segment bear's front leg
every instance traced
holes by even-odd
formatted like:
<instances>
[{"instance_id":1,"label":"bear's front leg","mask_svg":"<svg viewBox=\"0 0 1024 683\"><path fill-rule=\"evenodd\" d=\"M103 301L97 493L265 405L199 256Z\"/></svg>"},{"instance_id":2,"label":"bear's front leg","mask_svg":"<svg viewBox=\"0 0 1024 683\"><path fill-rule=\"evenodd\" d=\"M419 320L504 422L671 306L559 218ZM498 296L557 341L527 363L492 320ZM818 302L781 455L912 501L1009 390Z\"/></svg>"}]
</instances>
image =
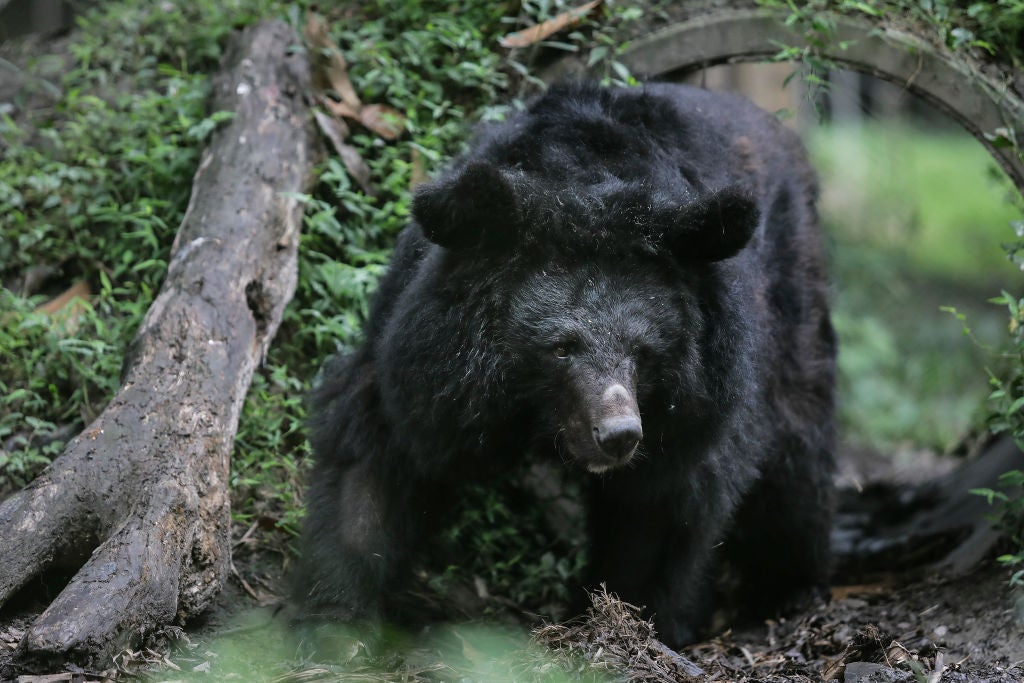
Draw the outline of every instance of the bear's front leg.
<instances>
[{"instance_id":1,"label":"bear's front leg","mask_svg":"<svg viewBox=\"0 0 1024 683\"><path fill-rule=\"evenodd\" d=\"M655 596L650 607L658 636L663 642L676 649L706 638L715 604L714 600L715 584L712 574L713 552L710 544L700 535L696 538L688 530L678 529L668 542L660 579L655 589Z\"/></svg>"},{"instance_id":2,"label":"bear's front leg","mask_svg":"<svg viewBox=\"0 0 1024 683\"><path fill-rule=\"evenodd\" d=\"M645 608L645 613L653 618L659 638L668 645L677 648L701 639L709 625L713 608L714 581L712 575L714 546L722 528L720 521L696 508L705 507L643 494L632 487L617 488L610 482L597 482L589 501L590 518L591 561L588 582L592 589L603 581L609 590L627 602Z\"/></svg>"},{"instance_id":3,"label":"bear's front leg","mask_svg":"<svg viewBox=\"0 0 1024 683\"><path fill-rule=\"evenodd\" d=\"M420 538L421 499L409 477L377 467L371 459L319 463L314 473L304 536L300 600L305 618L315 621L348 622L374 621L381 616L384 598L405 575Z\"/></svg>"}]
</instances>

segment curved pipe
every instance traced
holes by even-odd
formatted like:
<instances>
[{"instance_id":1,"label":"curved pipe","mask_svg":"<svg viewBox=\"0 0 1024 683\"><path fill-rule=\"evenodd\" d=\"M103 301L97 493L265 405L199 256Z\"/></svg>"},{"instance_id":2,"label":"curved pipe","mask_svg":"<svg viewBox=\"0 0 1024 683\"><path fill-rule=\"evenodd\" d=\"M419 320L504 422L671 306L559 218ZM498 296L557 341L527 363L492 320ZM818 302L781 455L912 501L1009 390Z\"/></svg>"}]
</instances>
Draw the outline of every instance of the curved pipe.
<instances>
[{"instance_id":1,"label":"curved pipe","mask_svg":"<svg viewBox=\"0 0 1024 683\"><path fill-rule=\"evenodd\" d=\"M1006 172L1019 190L1024 194L1024 162L1021 151L1011 146L997 147L988 136L994 136L997 129L1004 128L1015 134L1019 145L1024 145L1024 100L1006 83L968 62L905 31L875 26L838 16L835 21L835 33L827 44L817 49L818 54L846 67L890 81L921 97L956 121L981 142ZM800 33L785 25L784 16L773 10L720 8L676 23L634 40L620 58L634 73L643 78L685 74L719 64L748 61L769 61L783 46L804 47L808 42ZM544 80L552 80L581 69L581 65L562 61L543 73Z\"/></svg>"}]
</instances>

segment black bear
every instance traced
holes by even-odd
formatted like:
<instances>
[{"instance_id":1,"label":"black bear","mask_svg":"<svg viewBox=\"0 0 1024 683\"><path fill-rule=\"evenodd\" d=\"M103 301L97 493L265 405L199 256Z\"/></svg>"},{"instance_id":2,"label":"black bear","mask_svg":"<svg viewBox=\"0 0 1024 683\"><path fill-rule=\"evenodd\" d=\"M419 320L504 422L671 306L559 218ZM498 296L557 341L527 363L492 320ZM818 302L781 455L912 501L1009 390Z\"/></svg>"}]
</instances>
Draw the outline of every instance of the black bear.
<instances>
[{"instance_id":1,"label":"black bear","mask_svg":"<svg viewBox=\"0 0 1024 683\"><path fill-rule=\"evenodd\" d=\"M588 478L589 577L632 603L647 606L664 641L676 646L696 640L709 622L715 574L725 558L739 569L745 605L768 611L828 585L835 343L827 307L827 281L815 208L816 182L797 137L767 114L741 98L668 83L623 89L563 83L502 123L488 125L444 175L415 192L412 223L403 231L365 327L365 342L327 369L312 398L311 440L316 457L304 536L300 602L309 617L359 622L387 615L388 599L410 572L410 562L464 482L502 473L529 452L562 460Z\"/></svg>"}]
</instances>

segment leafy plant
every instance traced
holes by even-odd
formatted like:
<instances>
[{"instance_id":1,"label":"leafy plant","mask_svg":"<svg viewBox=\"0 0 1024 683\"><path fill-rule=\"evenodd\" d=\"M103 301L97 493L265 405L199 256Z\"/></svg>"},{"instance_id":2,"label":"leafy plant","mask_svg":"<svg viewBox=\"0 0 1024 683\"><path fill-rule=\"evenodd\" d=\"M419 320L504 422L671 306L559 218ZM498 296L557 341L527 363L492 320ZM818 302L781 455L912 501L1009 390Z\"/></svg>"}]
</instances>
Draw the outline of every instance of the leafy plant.
<instances>
[{"instance_id":1,"label":"leafy plant","mask_svg":"<svg viewBox=\"0 0 1024 683\"><path fill-rule=\"evenodd\" d=\"M995 529L1005 535L1011 545L1012 551L997 557L997 561L1013 570L1009 582L1011 586L1024 586L1024 473L1020 470L1010 470L999 477L1000 490L985 488L971 489L972 493L985 497L990 505L997 505L997 511L993 518Z\"/></svg>"},{"instance_id":2,"label":"leafy plant","mask_svg":"<svg viewBox=\"0 0 1024 683\"><path fill-rule=\"evenodd\" d=\"M465 493L454 520L442 536L442 548L437 554L450 562L455 557L458 561L433 578L431 585L442 592L454 581L475 582L489 593L511 600L521 609L549 615L555 606L567 604L570 598L569 589L578 584L585 561L581 520L577 518L571 528L555 529L543 513L543 506L530 504L538 495L524 484L523 472L496 486L471 486ZM565 494L566 501L578 496L578 492L570 491Z\"/></svg>"},{"instance_id":3,"label":"leafy plant","mask_svg":"<svg viewBox=\"0 0 1024 683\"><path fill-rule=\"evenodd\" d=\"M65 440L101 410L116 388L122 356L165 275L169 247L185 209L200 149L220 117L207 115L208 78L192 69L211 69L216 63L222 41L234 23L266 4L257 2L201 3L159 6L139 0L127 0L85 12L68 48L70 68L49 94L60 96L53 109L26 109L18 117L0 116L0 283L0 348L4 358L0 402L0 490L6 492L30 480L60 450ZM35 310L46 298L75 280L87 283L94 295L74 313L51 316Z\"/></svg>"},{"instance_id":4,"label":"leafy plant","mask_svg":"<svg viewBox=\"0 0 1024 683\"><path fill-rule=\"evenodd\" d=\"M989 429L994 433L1006 433L1012 436L1018 448L1024 450L1024 299L1017 299L1005 291L991 302L1007 307L1009 315L1010 348L1007 354L1010 361L1010 370L1003 376L992 376L990 380L992 389L989 399L992 412L989 422ZM1024 586L1024 470L1011 470L1000 476L1000 491L986 488L972 490L976 494L984 496L990 504L997 505L994 519L995 527L1009 539L1012 550L998 558L999 562L1015 570L1010 579L1011 585Z\"/></svg>"},{"instance_id":5,"label":"leafy plant","mask_svg":"<svg viewBox=\"0 0 1024 683\"><path fill-rule=\"evenodd\" d=\"M759 5L790 10L788 23L803 30L809 38L809 52L798 51L791 56L812 55L825 44L834 42L834 16L841 15L868 17L872 22L886 21L913 26L920 32L930 33L934 41L956 50L978 48L1019 68L1024 58L1024 0L1004 0L963 2L959 0L758 0Z\"/></svg>"},{"instance_id":6,"label":"leafy plant","mask_svg":"<svg viewBox=\"0 0 1024 683\"><path fill-rule=\"evenodd\" d=\"M998 297L991 299L992 303L1006 306L1009 313L1010 350L1006 353L1011 362L1011 367L1006 376L999 377L994 376L990 379L993 389L989 399L993 407L993 415L988 424L993 433L1010 433L1020 448L1024 449L1024 299L1017 299L1005 291Z\"/></svg>"}]
</instances>

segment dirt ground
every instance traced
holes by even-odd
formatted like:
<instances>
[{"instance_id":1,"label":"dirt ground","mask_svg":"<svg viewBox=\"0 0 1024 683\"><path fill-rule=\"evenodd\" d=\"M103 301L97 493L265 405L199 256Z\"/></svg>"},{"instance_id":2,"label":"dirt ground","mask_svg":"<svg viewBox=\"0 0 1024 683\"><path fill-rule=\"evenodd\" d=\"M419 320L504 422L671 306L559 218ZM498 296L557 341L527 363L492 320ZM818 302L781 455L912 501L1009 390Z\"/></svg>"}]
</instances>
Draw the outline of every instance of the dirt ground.
<instances>
[{"instance_id":1,"label":"dirt ground","mask_svg":"<svg viewBox=\"0 0 1024 683\"><path fill-rule=\"evenodd\" d=\"M846 681L1024 681L1024 603L1007 589L1007 572L990 567L957 579L932 576L921 580L834 588L832 602L788 620L728 632L711 641L684 651L708 673L720 673L725 680L809 681L835 678ZM915 676L915 660L923 677Z\"/></svg>"}]
</instances>

